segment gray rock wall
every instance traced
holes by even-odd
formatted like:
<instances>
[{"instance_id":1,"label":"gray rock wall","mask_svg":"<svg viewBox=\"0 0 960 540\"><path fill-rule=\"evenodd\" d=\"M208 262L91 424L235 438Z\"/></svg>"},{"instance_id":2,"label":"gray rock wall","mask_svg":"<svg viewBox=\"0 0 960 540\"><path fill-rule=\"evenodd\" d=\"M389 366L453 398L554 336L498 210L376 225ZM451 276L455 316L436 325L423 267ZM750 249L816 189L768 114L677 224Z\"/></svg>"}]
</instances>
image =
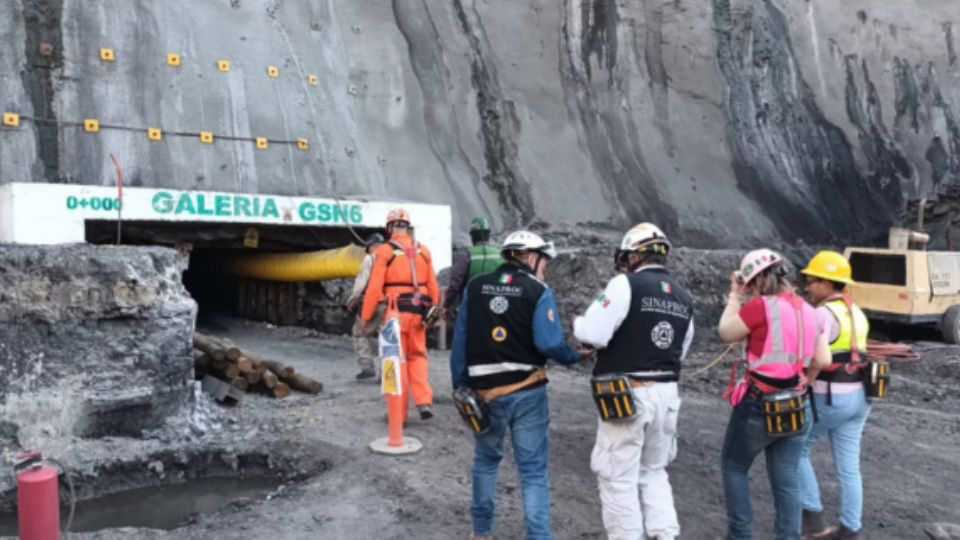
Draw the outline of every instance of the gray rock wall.
<instances>
[{"instance_id":1,"label":"gray rock wall","mask_svg":"<svg viewBox=\"0 0 960 540\"><path fill-rule=\"evenodd\" d=\"M157 429L168 416L177 412L193 398L192 338L197 307L179 280L185 262L176 251L164 248L124 248L81 246L46 247L0 246L0 419L5 437L19 439L22 446L30 448L45 440L71 436L140 435L142 430Z\"/></svg>"},{"instance_id":2,"label":"gray rock wall","mask_svg":"<svg viewBox=\"0 0 960 540\"><path fill-rule=\"evenodd\" d=\"M556 0L384 0L364 2L325 0L98 0L14 0L0 5L0 99L4 108L68 121L96 116L106 123L282 138L308 137L313 143L308 153L281 144L259 152L248 142L221 141L206 147L189 137L148 144L143 133L110 130L93 137L74 127L26 124L21 130L0 132L0 182L23 180L108 184L115 182L107 154L118 154L132 185L277 193L385 197L453 204L457 229L475 214L488 213L498 228L535 224L603 224L621 228L640 220L655 220L689 245L739 247L775 240L845 243L882 238L910 200L945 193L960 182L960 67L957 60L960 2L932 0L822 2L813 0ZM184 65L174 70L163 63L167 52L182 52ZM114 47L118 61L101 64L96 49ZM214 62L222 57L234 62L230 74L217 73ZM40 41L55 45L52 58L38 54ZM267 65L280 67L280 79L266 77ZM319 86L306 84L307 74L319 75Z\"/></svg>"}]
</instances>

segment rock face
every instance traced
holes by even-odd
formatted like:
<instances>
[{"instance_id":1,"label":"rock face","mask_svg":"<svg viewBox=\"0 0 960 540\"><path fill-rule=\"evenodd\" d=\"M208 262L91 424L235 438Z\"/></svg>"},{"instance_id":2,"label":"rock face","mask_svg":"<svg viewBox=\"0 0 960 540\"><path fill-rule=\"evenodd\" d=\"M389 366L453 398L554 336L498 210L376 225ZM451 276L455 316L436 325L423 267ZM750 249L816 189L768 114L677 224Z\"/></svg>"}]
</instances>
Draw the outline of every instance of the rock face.
<instances>
[{"instance_id":1,"label":"rock face","mask_svg":"<svg viewBox=\"0 0 960 540\"><path fill-rule=\"evenodd\" d=\"M0 387L0 416L6 438L18 438L23 447L33 447L46 439L75 436L140 435L142 430L155 429L193 399L192 337L197 306L180 283L184 262L176 251L164 248L120 248L81 246L46 247L0 246Z\"/></svg>"},{"instance_id":2,"label":"rock face","mask_svg":"<svg viewBox=\"0 0 960 540\"><path fill-rule=\"evenodd\" d=\"M258 151L250 141L218 140L213 146L169 134L161 144L147 141L144 131L105 130L93 136L75 125L25 122L21 129L0 131L0 180L113 184L109 153L118 154L132 185L288 194L357 195L452 204L458 230L474 215L489 214L498 230L521 225L603 223L621 229L640 220L658 221L671 235L695 247L741 247L773 240L846 243L883 238L888 225L899 220L909 200L941 197L960 182L960 67L957 50L960 3L925 0L820 2L809 0L556 0L486 0L346 2L331 0L102 1L95 5L83 0L16 0L0 5L0 39L7 46L0 60L0 89L4 109L63 122L98 117L103 124L276 139L310 138L310 151L279 143ZM98 47L113 47L116 61L101 62ZM169 51L184 55L180 68L165 65ZM230 73L216 71L219 58L232 61ZM267 66L279 67L279 78L267 77Z\"/></svg>"}]
</instances>

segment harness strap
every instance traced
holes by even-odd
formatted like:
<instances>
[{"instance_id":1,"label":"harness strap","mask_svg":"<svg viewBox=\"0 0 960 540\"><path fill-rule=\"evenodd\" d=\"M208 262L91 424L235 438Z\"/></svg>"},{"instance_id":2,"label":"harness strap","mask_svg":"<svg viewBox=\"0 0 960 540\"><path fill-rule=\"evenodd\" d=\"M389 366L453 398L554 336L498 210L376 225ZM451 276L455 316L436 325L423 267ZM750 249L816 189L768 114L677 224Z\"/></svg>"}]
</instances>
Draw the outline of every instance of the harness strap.
<instances>
[{"instance_id":1,"label":"harness strap","mask_svg":"<svg viewBox=\"0 0 960 540\"><path fill-rule=\"evenodd\" d=\"M410 283L394 282L385 282L384 287L410 287L414 289L412 301L414 305L419 305L421 295L420 288L426 286L426 284L421 284L418 279L415 260L420 251L418 242L412 243L411 247L406 248L401 244L393 240L387 242L397 250L401 251L405 254L410 266L411 276L412 278ZM392 263L396 255L387 263L388 268Z\"/></svg>"}]
</instances>

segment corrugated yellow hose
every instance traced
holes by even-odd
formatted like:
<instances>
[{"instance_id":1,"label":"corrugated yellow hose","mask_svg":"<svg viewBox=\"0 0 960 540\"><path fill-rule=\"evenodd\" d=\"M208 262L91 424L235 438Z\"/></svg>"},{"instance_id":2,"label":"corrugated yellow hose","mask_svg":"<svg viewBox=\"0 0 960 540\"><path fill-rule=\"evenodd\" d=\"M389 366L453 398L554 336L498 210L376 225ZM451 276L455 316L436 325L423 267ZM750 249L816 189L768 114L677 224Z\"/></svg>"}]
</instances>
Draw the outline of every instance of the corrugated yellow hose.
<instances>
[{"instance_id":1,"label":"corrugated yellow hose","mask_svg":"<svg viewBox=\"0 0 960 540\"><path fill-rule=\"evenodd\" d=\"M293 282L316 281L357 277L365 252L362 247L350 245L342 248L304 253L289 253L245 255L231 261L226 268L229 274L243 277L271 281Z\"/></svg>"}]
</instances>

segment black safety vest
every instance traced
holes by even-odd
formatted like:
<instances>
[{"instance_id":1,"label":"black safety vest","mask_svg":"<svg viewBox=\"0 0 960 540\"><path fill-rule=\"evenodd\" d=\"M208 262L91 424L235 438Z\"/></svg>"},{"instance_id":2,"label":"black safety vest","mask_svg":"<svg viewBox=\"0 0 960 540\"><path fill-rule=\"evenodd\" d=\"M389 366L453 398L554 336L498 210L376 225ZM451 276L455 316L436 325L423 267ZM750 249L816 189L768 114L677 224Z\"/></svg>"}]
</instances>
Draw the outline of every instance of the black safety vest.
<instances>
[{"instance_id":1,"label":"black safety vest","mask_svg":"<svg viewBox=\"0 0 960 540\"><path fill-rule=\"evenodd\" d=\"M488 389L519 382L527 378L537 368L546 365L546 359L535 347L533 333L533 320L537 304L547 286L524 268L512 262L501 265L494 273L479 276L469 283L467 289L468 304L467 317L467 362L470 373L470 386L475 389Z\"/></svg>"},{"instance_id":2,"label":"black safety vest","mask_svg":"<svg viewBox=\"0 0 960 540\"><path fill-rule=\"evenodd\" d=\"M694 312L693 300L687 290L677 283L673 277L662 268L649 268L627 275L631 290L631 302L627 316L614 334L607 347L598 352L598 361L593 372L596 375L615 373L633 374L633 378L640 380L677 381L679 377L683 344Z\"/></svg>"}]
</instances>

